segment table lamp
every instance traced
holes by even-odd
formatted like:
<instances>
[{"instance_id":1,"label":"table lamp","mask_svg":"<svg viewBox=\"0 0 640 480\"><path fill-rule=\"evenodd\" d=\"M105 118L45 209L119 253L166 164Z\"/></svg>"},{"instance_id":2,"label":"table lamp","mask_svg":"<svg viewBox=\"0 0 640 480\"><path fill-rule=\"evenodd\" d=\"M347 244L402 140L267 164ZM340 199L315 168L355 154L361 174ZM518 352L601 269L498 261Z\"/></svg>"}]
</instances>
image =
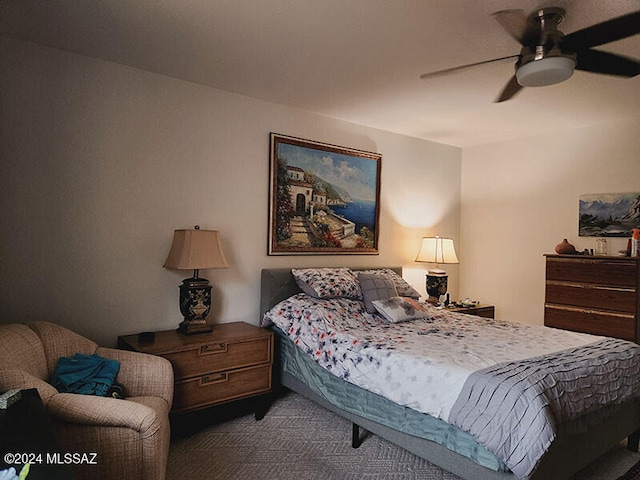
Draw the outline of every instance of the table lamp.
<instances>
[{"instance_id":1,"label":"table lamp","mask_svg":"<svg viewBox=\"0 0 640 480\"><path fill-rule=\"evenodd\" d=\"M177 330L184 334L191 334L209 332L213 329L205 320L211 308L211 286L207 279L199 277L199 269L206 269L229 268L221 246L218 231L210 230L201 230L197 224L192 230L175 230L173 240L169 254L163 265L164 268L183 270L193 270L193 277L184 279L180 287L180 310L184 318Z\"/></svg>"},{"instance_id":2,"label":"table lamp","mask_svg":"<svg viewBox=\"0 0 640 480\"><path fill-rule=\"evenodd\" d=\"M440 297L446 294L448 286L448 276L446 272L439 268L439 264L457 264L459 263L455 250L453 240L446 238L441 238L437 237L423 237L419 252L415 260L417 262L424 262L436 264L436 268L427 270L426 281L426 289L428 296L427 302L435 304L439 302Z\"/></svg>"}]
</instances>

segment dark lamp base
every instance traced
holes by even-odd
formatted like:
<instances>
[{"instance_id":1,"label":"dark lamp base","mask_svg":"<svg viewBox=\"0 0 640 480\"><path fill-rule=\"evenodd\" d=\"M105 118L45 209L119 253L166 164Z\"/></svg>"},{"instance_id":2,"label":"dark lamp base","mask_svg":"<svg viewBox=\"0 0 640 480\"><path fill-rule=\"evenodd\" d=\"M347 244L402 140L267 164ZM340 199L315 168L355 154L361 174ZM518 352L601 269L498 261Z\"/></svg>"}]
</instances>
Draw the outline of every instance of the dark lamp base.
<instances>
[{"instance_id":1,"label":"dark lamp base","mask_svg":"<svg viewBox=\"0 0 640 480\"><path fill-rule=\"evenodd\" d=\"M426 276L426 290L429 296L426 302L435 304L439 303L441 297L447 293L448 285L448 275L443 271L439 271L429 271Z\"/></svg>"},{"instance_id":2,"label":"dark lamp base","mask_svg":"<svg viewBox=\"0 0 640 480\"><path fill-rule=\"evenodd\" d=\"M213 328L205 321L205 317L209 314L211 306L211 290L212 288L207 279L195 276L184 280L180 286L180 310L184 318L177 330L181 333L189 335L193 334L211 332Z\"/></svg>"},{"instance_id":3,"label":"dark lamp base","mask_svg":"<svg viewBox=\"0 0 640 480\"><path fill-rule=\"evenodd\" d=\"M203 319L196 319L192 320L183 320L178 327L177 331L183 334L189 335L194 334L212 332L212 327Z\"/></svg>"}]
</instances>

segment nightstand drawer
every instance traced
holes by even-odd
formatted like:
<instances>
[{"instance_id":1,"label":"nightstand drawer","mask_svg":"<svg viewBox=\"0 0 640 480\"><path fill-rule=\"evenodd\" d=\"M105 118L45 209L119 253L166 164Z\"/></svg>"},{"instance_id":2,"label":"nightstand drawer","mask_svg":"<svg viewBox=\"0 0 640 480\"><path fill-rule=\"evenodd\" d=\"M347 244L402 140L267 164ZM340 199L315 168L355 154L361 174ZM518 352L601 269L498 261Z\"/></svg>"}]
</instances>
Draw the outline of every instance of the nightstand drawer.
<instances>
[{"instance_id":1,"label":"nightstand drawer","mask_svg":"<svg viewBox=\"0 0 640 480\"><path fill-rule=\"evenodd\" d=\"M495 306L491 305L480 304L472 307L454 307L450 306L445 308L446 311L450 311L460 313L493 319L495 318Z\"/></svg>"},{"instance_id":2,"label":"nightstand drawer","mask_svg":"<svg viewBox=\"0 0 640 480\"><path fill-rule=\"evenodd\" d=\"M271 365L267 364L247 368L211 373L187 380L176 382L174 394L173 411L178 412L184 409L191 410L207 406L213 403L221 403L229 400L233 400L258 394L269 392L271 388Z\"/></svg>"},{"instance_id":3,"label":"nightstand drawer","mask_svg":"<svg viewBox=\"0 0 640 480\"><path fill-rule=\"evenodd\" d=\"M176 380L203 375L208 373L261 364L271 362L271 338L260 338L258 339L235 342L212 342L201 345L196 348L184 351L164 354L167 359L172 363Z\"/></svg>"}]
</instances>

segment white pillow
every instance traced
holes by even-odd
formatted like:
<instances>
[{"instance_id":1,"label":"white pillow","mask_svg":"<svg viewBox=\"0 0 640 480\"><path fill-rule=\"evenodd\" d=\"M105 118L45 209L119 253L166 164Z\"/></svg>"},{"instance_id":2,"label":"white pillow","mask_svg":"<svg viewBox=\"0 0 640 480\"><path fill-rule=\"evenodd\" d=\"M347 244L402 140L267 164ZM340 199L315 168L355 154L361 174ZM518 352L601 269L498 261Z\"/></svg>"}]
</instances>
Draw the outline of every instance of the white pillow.
<instances>
[{"instance_id":1,"label":"white pillow","mask_svg":"<svg viewBox=\"0 0 640 480\"><path fill-rule=\"evenodd\" d=\"M397 297L371 301L378 313L391 323L397 323L417 319L428 318L428 312L427 308L414 299L406 297Z\"/></svg>"}]
</instances>

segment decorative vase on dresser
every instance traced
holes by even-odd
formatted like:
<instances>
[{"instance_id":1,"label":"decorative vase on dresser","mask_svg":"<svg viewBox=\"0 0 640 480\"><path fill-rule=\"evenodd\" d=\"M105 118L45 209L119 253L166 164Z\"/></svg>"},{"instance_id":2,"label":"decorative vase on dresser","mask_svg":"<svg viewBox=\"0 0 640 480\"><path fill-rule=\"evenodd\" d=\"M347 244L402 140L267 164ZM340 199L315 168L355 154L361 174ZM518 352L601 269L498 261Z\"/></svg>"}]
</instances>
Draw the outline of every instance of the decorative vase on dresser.
<instances>
[{"instance_id":1,"label":"decorative vase on dresser","mask_svg":"<svg viewBox=\"0 0 640 480\"><path fill-rule=\"evenodd\" d=\"M558 254L572 254L576 253L576 251L575 246L568 242L569 241L565 238L564 237L563 241L558 244L555 248L555 252Z\"/></svg>"},{"instance_id":2,"label":"decorative vase on dresser","mask_svg":"<svg viewBox=\"0 0 640 480\"><path fill-rule=\"evenodd\" d=\"M547 326L588 333L619 338L640 343L639 327L638 323L640 307L640 259L627 257L611 257L575 255L546 255L546 275L544 324Z\"/></svg>"}]
</instances>

